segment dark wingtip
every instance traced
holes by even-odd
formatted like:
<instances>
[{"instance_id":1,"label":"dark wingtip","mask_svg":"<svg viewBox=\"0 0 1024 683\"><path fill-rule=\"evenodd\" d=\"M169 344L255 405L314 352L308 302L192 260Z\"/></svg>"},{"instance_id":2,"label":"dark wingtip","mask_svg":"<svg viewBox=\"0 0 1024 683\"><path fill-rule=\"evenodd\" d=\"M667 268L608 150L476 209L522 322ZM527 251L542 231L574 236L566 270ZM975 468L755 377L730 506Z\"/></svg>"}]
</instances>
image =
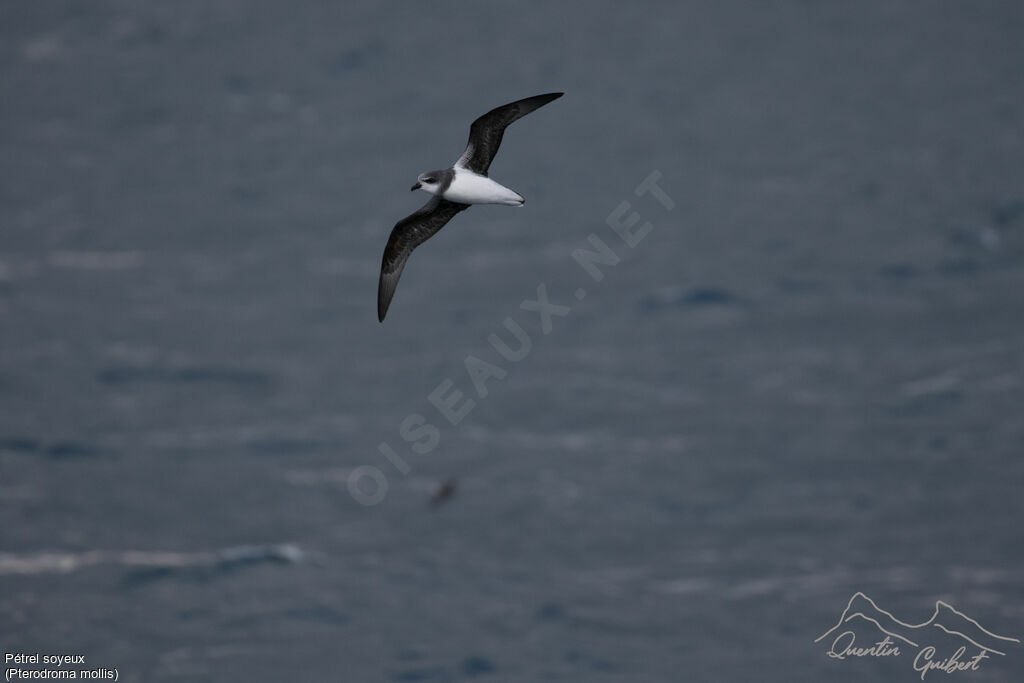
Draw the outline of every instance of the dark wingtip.
<instances>
[{"instance_id":1,"label":"dark wingtip","mask_svg":"<svg viewBox=\"0 0 1024 683\"><path fill-rule=\"evenodd\" d=\"M530 103L533 107L535 109L545 105L563 96L564 92L552 92L537 95L521 100L521 102Z\"/></svg>"},{"instance_id":2,"label":"dark wingtip","mask_svg":"<svg viewBox=\"0 0 1024 683\"><path fill-rule=\"evenodd\" d=\"M526 111L520 114L521 116L540 108L563 96L564 92L552 92L533 96L519 102L525 105Z\"/></svg>"}]
</instances>

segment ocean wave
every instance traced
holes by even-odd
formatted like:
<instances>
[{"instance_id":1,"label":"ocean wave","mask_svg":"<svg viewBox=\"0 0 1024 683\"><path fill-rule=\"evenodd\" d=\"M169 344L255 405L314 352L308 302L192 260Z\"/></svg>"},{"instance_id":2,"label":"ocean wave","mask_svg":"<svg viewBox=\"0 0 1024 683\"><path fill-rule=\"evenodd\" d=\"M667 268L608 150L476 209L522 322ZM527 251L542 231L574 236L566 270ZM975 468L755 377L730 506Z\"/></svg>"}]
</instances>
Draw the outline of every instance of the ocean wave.
<instances>
[{"instance_id":1,"label":"ocean wave","mask_svg":"<svg viewBox=\"0 0 1024 683\"><path fill-rule=\"evenodd\" d=\"M241 566L266 563L295 564L305 560L306 553L295 544L233 546L214 551L197 552L125 550L93 550L77 552L0 553L0 575L66 574L93 567L105 565L126 568L147 576L157 572L161 575L183 570L208 570L220 572L237 568Z\"/></svg>"}]
</instances>

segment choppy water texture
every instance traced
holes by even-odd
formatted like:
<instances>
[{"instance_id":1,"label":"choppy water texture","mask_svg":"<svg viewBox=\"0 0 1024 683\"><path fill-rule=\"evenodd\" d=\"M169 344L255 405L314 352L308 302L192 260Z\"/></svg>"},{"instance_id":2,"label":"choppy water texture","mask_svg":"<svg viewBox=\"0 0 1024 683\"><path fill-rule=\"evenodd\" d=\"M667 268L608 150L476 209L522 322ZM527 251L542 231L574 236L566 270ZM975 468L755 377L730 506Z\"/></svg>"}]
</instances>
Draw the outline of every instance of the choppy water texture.
<instances>
[{"instance_id":1,"label":"choppy water texture","mask_svg":"<svg viewBox=\"0 0 1024 683\"><path fill-rule=\"evenodd\" d=\"M856 590L908 623L924 622L943 599L996 633L1024 638L1022 504L1024 424L1024 7L1021 3L591 3L584 11L540 2L458 8L417 3L131 2L3 2L0 19L0 650L78 654L133 681L434 681L919 680L908 660L831 661L814 639L833 625ZM418 173L455 160L473 117L500 103L558 89L567 96L510 127L491 175L528 198L525 208L477 207L461 215L412 257L384 326L375 321L376 274L390 226L426 200L407 191ZM596 283L570 257L596 234L622 259ZM477 405L454 427L426 397L447 378ZM358 505L346 484L361 465L380 468L389 488L377 506ZM533 342L523 361L504 361L487 342L511 316ZM1017 647L957 680L1021 680L1024 648ZM605 221L624 200L653 228L629 249ZM439 430L437 448L417 453L399 431L415 413ZM543 334L541 316L519 307L543 283L552 302L570 307ZM500 368L479 399L464 364L469 354ZM654 170L675 208L633 191ZM385 441L411 470L404 475L376 449Z\"/></svg>"}]
</instances>

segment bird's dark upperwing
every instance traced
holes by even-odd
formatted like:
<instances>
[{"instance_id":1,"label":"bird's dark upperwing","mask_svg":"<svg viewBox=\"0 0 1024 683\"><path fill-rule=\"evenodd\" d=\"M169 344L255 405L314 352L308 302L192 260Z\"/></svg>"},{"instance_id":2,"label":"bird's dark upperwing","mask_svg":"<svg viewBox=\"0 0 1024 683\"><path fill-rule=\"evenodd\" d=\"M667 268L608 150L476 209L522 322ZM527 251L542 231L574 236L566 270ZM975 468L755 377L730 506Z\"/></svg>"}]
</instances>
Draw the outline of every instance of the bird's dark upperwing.
<instances>
[{"instance_id":1,"label":"bird's dark upperwing","mask_svg":"<svg viewBox=\"0 0 1024 683\"><path fill-rule=\"evenodd\" d=\"M564 94L560 92L538 95L498 107L476 119L471 126L467 148L455 165L466 168L478 174L486 176L490 165L500 146L505 128L512 123Z\"/></svg>"},{"instance_id":2,"label":"bird's dark upperwing","mask_svg":"<svg viewBox=\"0 0 1024 683\"><path fill-rule=\"evenodd\" d=\"M378 290L378 321L383 322L406 262L413 250L441 229L453 216L469 207L468 204L455 203L436 196L424 206L395 225L391 233L384 252Z\"/></svg>"}]
</instances>

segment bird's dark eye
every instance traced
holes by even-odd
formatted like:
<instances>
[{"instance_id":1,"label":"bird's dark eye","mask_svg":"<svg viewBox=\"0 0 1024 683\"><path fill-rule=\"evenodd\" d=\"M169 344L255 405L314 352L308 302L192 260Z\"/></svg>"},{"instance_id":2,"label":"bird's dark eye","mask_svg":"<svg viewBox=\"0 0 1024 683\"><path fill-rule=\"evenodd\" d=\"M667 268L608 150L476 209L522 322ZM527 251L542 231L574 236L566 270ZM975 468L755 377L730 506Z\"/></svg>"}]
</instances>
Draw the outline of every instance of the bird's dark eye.
<instances>
[{"instance_id":1,"label":"bird's dark eye","mask_svg":"<svg viewBox=\"0 0 1024 683\"><path fill-rule=\"evenodd\" d=\"M427 177L423 179L423 182L432 184L435 182L435 178L431 177Z\"/></svg>"}]
</instances>

